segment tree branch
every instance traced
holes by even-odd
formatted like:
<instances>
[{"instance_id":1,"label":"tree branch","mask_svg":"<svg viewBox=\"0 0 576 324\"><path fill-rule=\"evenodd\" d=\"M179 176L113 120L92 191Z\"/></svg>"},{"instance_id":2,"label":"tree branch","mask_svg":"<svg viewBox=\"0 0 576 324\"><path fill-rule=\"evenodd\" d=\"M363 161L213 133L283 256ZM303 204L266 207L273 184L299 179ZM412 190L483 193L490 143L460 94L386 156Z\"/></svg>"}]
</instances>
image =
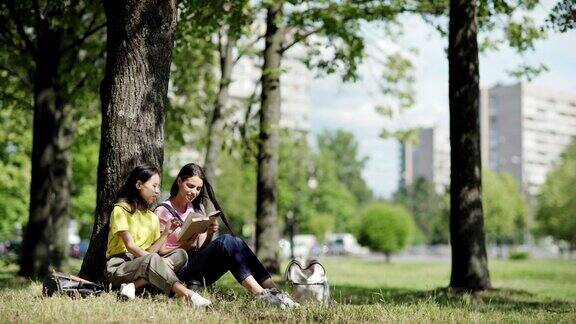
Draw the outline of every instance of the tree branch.
<instances>
[{"instance_id":1,"label":"tree branch","mask_svg":"<svg viewBox=\"0 0 576 324\"><path fill-rule=\"evenodd\" d=\"M26 108L30 108L30 109L34 106L29 102L28 102L24 99L18 97L13 94L4 91L0 91L0 99L7 99L18 103L24 107Z\"/></svg>"},{"instance_id":2,"label":"tree branch","mask_svg":"<svg viewBox=\"0 0 576 324\"><path fill-rule=\"evenodd\" d=\"M91 23L88 29L89 29L83 36L77 39L69 45L65 47L62 51L62 53L66 53L68 51L76 48L80 46L90 37L99 31L106 26L106 23L103 23L96 27L92 29L89 28L92 26L96 19L96 16Z\"/></svg>"},{"instance_id":3,"label":"tree branch","mask_svg":"<svg viewBox=\"0 0 576 324\"><path fill-rule=\"evenodd\" d=\"M289 49L293 46L309 37L310 36L320 31L324 28L324 26L320 26L318 27L303 33L297 34L295 35L293 40L289 43L281 48L281 52L283 53Z\"/></svg>"},{"instance_id":4,"label":"tree branch","mask_svg":"<svg viewBox=\"0 0 576 324\"><path fill-rule=\"evenodd\" d=\"M255 45L259 41L264 38L264 36L266 35L262 34L245 46L245 48L250 48ZM234 59L233 64L235 64L248 52L246 51L240 51L239 49L238 56Z\"/></svg>"},{"instance_id":5,"label":"tree branch","mask_svg":"<svg viewBox=\"0 0 576 324\"><path fill-rule=\"evenodd\" d=\"M22 24L19 18L19 16L15 9L13 0L7 2L8 10L16 26L17 31L19 35L23 40L25 44L26 49L35 59L37 56L37 51L34 45L28 36L25 32Z\"/></svg>"},{"instance_id":6,"label":"tree branch","mask_svg":"<svg viewBox=\"0 0 576 324\"><path fill-rule=\"evenodd\" d=\"M0 65L0 70L6 71L7 72L15 77L19 79L20 83L21 82L26 86L30 85L26 80L25 78L24 78L19 74L15 71L1 64Z\"/></svg>"},{"instance_id":7,"label":"tree branch","mask_svg":"<svg viewBox=\"0 0 576 324\"><path fill-rule=\"evenodd\" d=\"M0 42L17 50L21 51L22 49L21 47L17 45L14 41L15 36L10 29L10 28L6 26L7 19L0 19Z\"/></svg>"},{"instance_id":8,"label":"tree branch","mask_svg":"<svg viewBox=\"0 0 576 324\"><path fill-rule=\"evenodd\" d=\"M68 99L72 99L84 84L88 77L93 75L92 72L96 68L96 64L92 64L90 69L84 76L72 89L68 95ZM96 59L103 56L106 50L105 46L95 57L95 59Z\"/></svg>"},{"instance_id":9,"label":"tree branch","mask_svg":"<svg viewBox=\"0 0 576 324\"><path fill-rule=\"evenodd\" d=\"M244 123L240 127L241 142L245 150L243 156L246 161L251 156L255 156L255 152L252 148L249 141L248 136L248 130L247 129L249 125L250 116L252 112L252 108L256 98L257 94L258 88L261 82L261 78L256 82L252 95L247 99L249 100L244 117Z\"/></svg>"}]
</instances>

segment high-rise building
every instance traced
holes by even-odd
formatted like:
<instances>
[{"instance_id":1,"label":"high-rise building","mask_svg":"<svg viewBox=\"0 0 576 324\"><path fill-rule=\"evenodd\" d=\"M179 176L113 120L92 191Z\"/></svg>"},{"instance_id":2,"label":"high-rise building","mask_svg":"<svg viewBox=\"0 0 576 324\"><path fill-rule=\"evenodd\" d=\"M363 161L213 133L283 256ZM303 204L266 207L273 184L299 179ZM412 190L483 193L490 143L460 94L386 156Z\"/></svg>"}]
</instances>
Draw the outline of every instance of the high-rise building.
<instances>
[{"instance_id":1,"label":"high-rise building","mask_svg":"<svg viewBox=\"0 0 576 324\"><path fill-rule=\"evenodd\" d=\"M401 165L400 188L411 185L417 178L423 178L433 183L435 188L438 193L442 193L449 187L450 181L450 146L448 133L446 128L437 127L423 128L419 130L418 140L416 144L406 143L401 143Z\"/></svg>"},{"instance_id":2,"label":"high-rise building","mask_svg":"<svg viewBox=\"0 0 576 324\"><path fill-rule=\"evenodd\" d=\"M310 114L311 100L310 90L312 78L312 74L301 60L304 54L304 48L298 46L294 46L287 52L282 61L282 68L283 72L280 77L281 107L280 126L288 129L300 131L307 133L310 131L310 122L309 118ZM254 96L258 100L260 96L259 78L261 77L261 63L251 58L242 58L234 68L231 78L230 91L230 98L239 102Z\"/></svg>"},{"instance_id":3,"label":"high-rise building","mask_svg":"<svg viewBox=\"0 0 576 324\"><path fill-rule=\"evenodd\" d=\"M312 73L301 60L306 52L302 46L293 46L284 56L282 62L282 73L280 78L281 106L280 127L297 131L305 138L310 134L310 120L311 96L310 92L312 77ZM249 57L242 57L235 65L233 69L229 88L230 106L242 106L247 107L249 99L252 98L257 102L253 105L252 112L256 112L259 108L259 102L261 91L259 80L261 76L261 62L257 59ZM175 161L176 166L193 161L203 163L204 157L201 147L182 150ZM238 109L234 114L227 116L227 123L244 123L245 109Z\"/></svg>"},{"instance_id":4,"label":"high-rise building","mask_svg":"<svg viewBox=\"0 0 576 324\"><path fill-rule=\"evenodd\" d=\"M537 87L523 83L507 86L498 85L482 90L482 109L488 112L489 133L488 137L488 161L490 169L498 172L509 173L518 181L526 194L533 196L539 193L540 186L545 182L547 174L564 150L576 136L576 95L570 95Z\"/></svg>"},{"instance_id":5,"label":"high-rise building","mask_svg":"<svg viewBox=\"0 0 576 324\"><path fill-rule=\"evenodd\" d=\"M545 182L547 174L564 150L576 136L576 96L540 88L523 83L507 86L498 85L481 91L480 110L480 120L482 167L501 173L509 173L520 185L525 194L530 197L538 194L541 185ZM421 129L419 143L410 148L410 145L404 145L401 164L403 184L408 186L415 178L422 177L433 182L437 189L448 186L450 182L450 153L448 131L437 127Z\"/></svg>"}]
</instances>

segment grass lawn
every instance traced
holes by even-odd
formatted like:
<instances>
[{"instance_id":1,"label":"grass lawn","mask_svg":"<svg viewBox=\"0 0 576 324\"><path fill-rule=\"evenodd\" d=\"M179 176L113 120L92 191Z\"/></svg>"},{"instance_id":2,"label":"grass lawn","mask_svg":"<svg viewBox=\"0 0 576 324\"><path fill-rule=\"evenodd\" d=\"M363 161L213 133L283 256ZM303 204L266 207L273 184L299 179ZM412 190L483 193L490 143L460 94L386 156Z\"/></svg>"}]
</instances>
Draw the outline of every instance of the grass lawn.
<instances>
[{"instance_id":1,"label":"grass lawn","mask_svg":"<svg viewBox=\"0 0 576 324\"><path fill-rule=\"evenodd\" d=\"M474 296L452 294L444 288L449 281L450 266L449 262L407 262L387 263L348 258L327 258L322 261L327 269L332 291L333 303L328 307L305 305L298 309L288 311L267 307L245 292L228 276L202 294L213 301L213 307L205 311L195 310L176 301L159 296L126 302L118 302L114 293L83 299L71 299L67 297L41 297L41 284L14 277L17 267L0 264L0 322L158 322L162 321L185 322L373 322L538 322L576 323L576 260L531 260L517 261L491 260L489 264L494 289Z\"/></svg>"}]
</instances>

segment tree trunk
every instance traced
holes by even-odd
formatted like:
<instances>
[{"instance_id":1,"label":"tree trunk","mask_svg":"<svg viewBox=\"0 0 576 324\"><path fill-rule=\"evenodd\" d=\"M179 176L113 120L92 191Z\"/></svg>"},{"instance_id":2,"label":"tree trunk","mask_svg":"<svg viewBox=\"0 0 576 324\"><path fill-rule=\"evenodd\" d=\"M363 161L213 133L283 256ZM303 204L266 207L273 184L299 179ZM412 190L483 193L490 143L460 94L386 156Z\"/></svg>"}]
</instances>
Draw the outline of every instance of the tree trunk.
<instances>
[{"instance_id":1,"label":"tree trunk","mask_svg":"<svg viewBox=\"0 0 576 324\"><path fill-rule=\"evenodd\" d=\"M37 43L39 55L36 60L36 68L34 76L34 107L32 161L29 213L29 220L25 231L20 258L20 275L33 278L41 278L48 274L51 267L58 269L63 265L67 256L67 233L71 192L71 165L70 146L72 131L68 128L64 106L64 101L59 91L58 71L61 61L62 32L50 29L47 20L41 20L37 26Z\"/></svg>"},{"instance_id":2,"label":"tree trunk","mask_svg":"<svg viewBox=\"0 0 576 324\"><path fill-rule=\"evenodd\" d=\"M450 108L451 182L450 192L451 198L450 227L452 254L452 266L450 286L454 288L475 291L490 288L490 282L487 261L481 193L481 170L479 116L479 72L476 17L477 5L476 0L450 0L449 46L449 102Z\"/></svg>"},{"instance_id":3,"label":"tree trunk","mask_svg":"<svg viewBox=\"0 0 576 324\"><path fill-rule=\"evenodd\" d=\"M103 280L105 264L105 255L109 225L109 216L118 192L129 172L136 166L142 164L150 164L161 168L163 163L163 135L164 109L167 102L167 93L177 15L177 1L143 0L105 0L104 4L107 20L107 58L105 75L100 90L102 109L101 141L98 170L97 201L95 220L89 247L81 268L80 276L95 281Z\"/></svg>"},{"instance_id":4,"label":"tree trunk","mask_svg":"<svg viewBox=\"0 0 576 324\"><path fill-rule=\"evenodd\" d=\"M265 38L264 61L261 82L262 86L260 120L260 130L258 148L257 193L256 224L256 249L257 255L267 269L272 273L279 273L278 249L279 231L277 221L277 190L279 143L279 130L280 108L281 102L280 87L281 46L283 39L283 29L276 24L282 20L282 4L273 4L268 8L267 17L267 28Z\"/></svg>"},{"instance_id":5,"label":"tree trunk","mask_svg":"<svg viewBox=\"0 0 576 324\"><path fill-rule=\"evenodd\" d=\"M216 98L208 132L208 139L204 167L205 175L213 186L216 181L216 170L218 166L219 154L221 150L224 124L223 111L227 106L229 98L229 87L231 80L231 75L234 63L233 54L233 50L236 45L236 36L231 31L227 37L226 44L220 48L220 65L221 75L218 92Z\"/></svg>"}]
</instances>

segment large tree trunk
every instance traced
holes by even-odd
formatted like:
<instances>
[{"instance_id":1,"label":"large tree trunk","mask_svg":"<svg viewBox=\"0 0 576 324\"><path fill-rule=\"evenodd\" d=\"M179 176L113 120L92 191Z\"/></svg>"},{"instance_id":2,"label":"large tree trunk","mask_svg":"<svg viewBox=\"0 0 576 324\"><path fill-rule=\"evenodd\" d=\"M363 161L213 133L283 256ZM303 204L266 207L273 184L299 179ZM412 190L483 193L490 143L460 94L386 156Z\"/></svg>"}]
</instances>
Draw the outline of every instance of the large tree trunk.
<instances>
[{"instance_id":1,"label":"large tree trunk","mask_svg":"<svg viewBox=\"0 0 576 324\"><path fill-rule=\"evenodd\" d=\"M256 233L256 254L269 272L274 273L279 273L278 247L279 231L277 221L277 190L279 143L279 131L280 107L281 103L280 86L281 47L283 39L283 29L276 24L282 21L282 4L273 4L268 8L267 17L267 27L265 39L264 62L261 81L262 86L260 120L259 148L258 157L257 184Z\"/></svg>"},{"instance_id":2,"label":"large tree trunk","mask_svg":"<svg viewBox=\"0 0 576 324\"><path fill-rule=\"evenodd\" d=\"M449 46L449 102L450 108L451 182L450 192L451 198L450 227L452 254L452 268L450 286L454 288L474 291L490 288L490 282L487 261L481 193L481 168L479 118L479 72L476 17L477 5L476 0L450 0Z\"/></svg>"},{"instance_id":3,"label":"large tree trunk","mask_svg":"<svg viewBox=\"0 0 576 324\"><path fill-rule=\"evenodd\" d=\"M218 92L216 98L212 115L208 131L208 139L204 167L205 174L208 180L214 185L216 181L216 170L218 166L219 154L221 150L222 142L223 130L225 122L223 118L223 112L228 103L229 97L229 87L231 80L231 75L234 63L233 54L233 50L236 45L236 37L233 32L229 32L225 44L220 49L220 65L221 75Z\"/></svg>"},{"instance_id":4,"label":"large tree trunk","mask_svg":"<svg viewBox=\"0 0 576 324\"><path fill-rule=\"evenodd\" d=\"M102 123L101 130L101 142L98 171L96 216L89 248L82 265L80 276L96 281L103 279L109 222L109 216L119 190L129 172L136 166L142 164L150 164L161 168L163 161L163 135L164 109L167 102L167 93L177 15L177 1L146 0L104 0L107 22L107 57L105 77L101 85Z\"/></svg>"},{"instance_id":5,"label":"large tree trunk","mask_svg":"<svg viewBox=\"0 0 576 324\"><path fill-rule=\"evenodd\" d=\"M32 163L29 214L29 219L24 236L20 260L20 275L35 278L40 278L48 274L50 266L59 269L67 257L67 234L71 189L70 145L72 132L67 123L63 99L59 91L58 71L61 61L62 32L50 28L47 21L41 20L37 26L37 45L39 54L37 58L34 79L34 106Z\"/></svg>"}]
</instances>

